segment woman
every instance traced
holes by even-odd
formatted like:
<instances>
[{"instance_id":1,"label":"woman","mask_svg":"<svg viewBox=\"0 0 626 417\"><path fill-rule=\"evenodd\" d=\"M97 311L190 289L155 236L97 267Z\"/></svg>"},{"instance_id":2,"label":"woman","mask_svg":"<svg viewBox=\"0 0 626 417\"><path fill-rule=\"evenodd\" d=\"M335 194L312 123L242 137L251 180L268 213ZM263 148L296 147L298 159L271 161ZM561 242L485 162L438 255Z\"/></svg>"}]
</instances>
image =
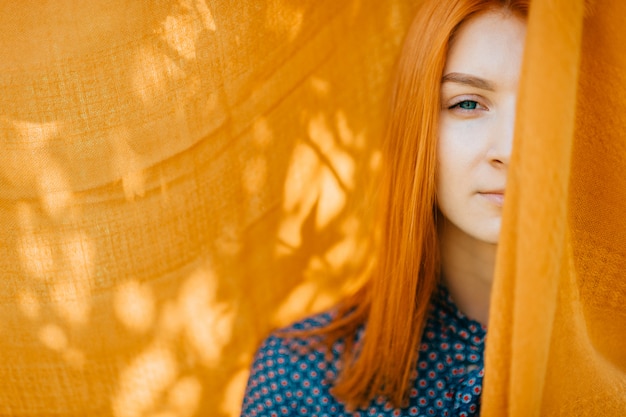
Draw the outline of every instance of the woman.
<instances>
[{"instance_id":1,"label":"woman","mask_svg":"<svg viewBox=\"0 0 626 417\"><path fill-rule=\"evenodd\" d=\"M381 235L376 262L368 284L335 311L309 318L267 338L257 354L243 404L243 416L301 415L427 415L478 415L483 369L483 350L489 307L489 300L512 140L517 92L524 42L528 0L427 0L421 7L409 31L401 55L394 84L384 150L385 166L382 181Z\"/></svg>"}]
</instances>

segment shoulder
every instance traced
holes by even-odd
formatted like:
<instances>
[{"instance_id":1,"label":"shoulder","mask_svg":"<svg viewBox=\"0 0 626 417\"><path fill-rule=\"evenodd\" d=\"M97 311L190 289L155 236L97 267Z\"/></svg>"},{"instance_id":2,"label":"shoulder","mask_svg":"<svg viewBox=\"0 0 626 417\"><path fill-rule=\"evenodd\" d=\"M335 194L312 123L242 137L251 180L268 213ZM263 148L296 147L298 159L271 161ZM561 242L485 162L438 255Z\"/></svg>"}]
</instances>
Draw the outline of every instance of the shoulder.
<instances>
[{"instance_id":1,"label":"shoulder","mask_svg":"<svg viewBox=\"0 0 626 417\"><path fill-rule=\"evenodd\" d=\"M295 322L288 326L278 331L279 332L288 332L294 330L296 331L301 330L311 330L321 328L331 323L335 315L334 310L324 312L312 315L300 320Z\"/></svg>"},{"instance_id":2,"label":"shoulder","mask_svg":"<svg viewBox=\"0 0 626 417\"><path fill-rule=\"evenodd\" d=\"M319 336L292 337L289 332L312 330L322 328L332 321L333 313L324 313L309 317L270 334L262 343L255 355L243 403L242 416L263 416L306 415L313 403L311 399L328 402L332 400L329 393L329 380L335 377L334 359L329 361L328 353ZM334 348L331 356L337 357L338 352Z\"/></svg>"}]
</instances>

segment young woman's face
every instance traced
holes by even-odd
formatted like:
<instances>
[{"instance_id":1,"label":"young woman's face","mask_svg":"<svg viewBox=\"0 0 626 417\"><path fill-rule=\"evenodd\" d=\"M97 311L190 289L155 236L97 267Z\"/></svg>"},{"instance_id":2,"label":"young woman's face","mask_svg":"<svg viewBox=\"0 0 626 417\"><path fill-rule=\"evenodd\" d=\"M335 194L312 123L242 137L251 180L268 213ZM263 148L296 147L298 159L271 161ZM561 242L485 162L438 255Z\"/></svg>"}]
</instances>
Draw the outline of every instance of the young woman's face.
<instances>
[{"instance_id":1,"label":"young woman's face","mask_svg":"<svg viewBox=\"0 0 626 417\"><path fill-rule=\"evenodd\" d=\"M515 110L526 28L525 22L519 18L498 12L490 12L478 16L464 23L459 29L450 47L443 75L441 90L442 109L440 114L437 179L437 205L448 221L470 236L488 243L497 243L501 225L502 207L513 138Z\"/></svg>"}]
</instances>

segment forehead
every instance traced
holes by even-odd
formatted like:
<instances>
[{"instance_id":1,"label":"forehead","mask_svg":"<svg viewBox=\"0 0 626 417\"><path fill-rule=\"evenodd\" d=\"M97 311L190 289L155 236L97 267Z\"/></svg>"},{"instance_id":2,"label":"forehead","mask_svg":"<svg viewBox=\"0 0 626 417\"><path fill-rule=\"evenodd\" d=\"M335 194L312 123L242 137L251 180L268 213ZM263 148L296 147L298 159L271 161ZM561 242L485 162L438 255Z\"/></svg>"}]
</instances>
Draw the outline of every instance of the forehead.
<instances>
[{"instance_id":1,"label":"forehead","mask_svg":"<svg viewBox=\"0 0 626 417\"><path fill-rule=\"evenodd\" d=\"M507 12L493 11L483 13L468 20L460 26L451 42L443 75L452 72L466 73L499 82L505 83L512 80L518 79L521 66L526 28L525 21Z\"/></svg>"}]
</instances>

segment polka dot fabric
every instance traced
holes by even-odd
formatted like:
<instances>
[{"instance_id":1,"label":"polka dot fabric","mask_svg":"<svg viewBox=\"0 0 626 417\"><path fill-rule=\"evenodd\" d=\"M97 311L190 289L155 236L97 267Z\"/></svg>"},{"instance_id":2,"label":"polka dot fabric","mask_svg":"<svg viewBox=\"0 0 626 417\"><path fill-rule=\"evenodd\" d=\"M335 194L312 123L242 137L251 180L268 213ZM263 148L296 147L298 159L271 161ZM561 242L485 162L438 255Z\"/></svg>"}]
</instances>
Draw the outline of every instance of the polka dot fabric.
<instances>
[{"instance_id":1,"label":"polka dot fabric","mask_svg":"<svg viewBox=\"0 0 626 417\"><path fill-rule=\"evenodd\" d=\"M383 398L377 398L365 409L350 413L328 392L341 366L340 357L344 347L343 343L335 343L329 359L325 347L311 349L310 345L320 340L314 337L307 339L287 339L276 333L266 339L256 354L243 403L242 416L249 417L310 416L378 416L457 416L466 417L479 415L480 396L482 389L484 344L486 329L479 323L469 319L459 312L444 287L440 287L433 300L422 340L417 366L413 373L413 386L410 392L410 402L406 408L395 408ZM333 314L326 313L306 319L291 326L287 330L319 328L329 323ZM357 335L357 341L363 337L363 328Z\"/></svg>"}]
</instances>

